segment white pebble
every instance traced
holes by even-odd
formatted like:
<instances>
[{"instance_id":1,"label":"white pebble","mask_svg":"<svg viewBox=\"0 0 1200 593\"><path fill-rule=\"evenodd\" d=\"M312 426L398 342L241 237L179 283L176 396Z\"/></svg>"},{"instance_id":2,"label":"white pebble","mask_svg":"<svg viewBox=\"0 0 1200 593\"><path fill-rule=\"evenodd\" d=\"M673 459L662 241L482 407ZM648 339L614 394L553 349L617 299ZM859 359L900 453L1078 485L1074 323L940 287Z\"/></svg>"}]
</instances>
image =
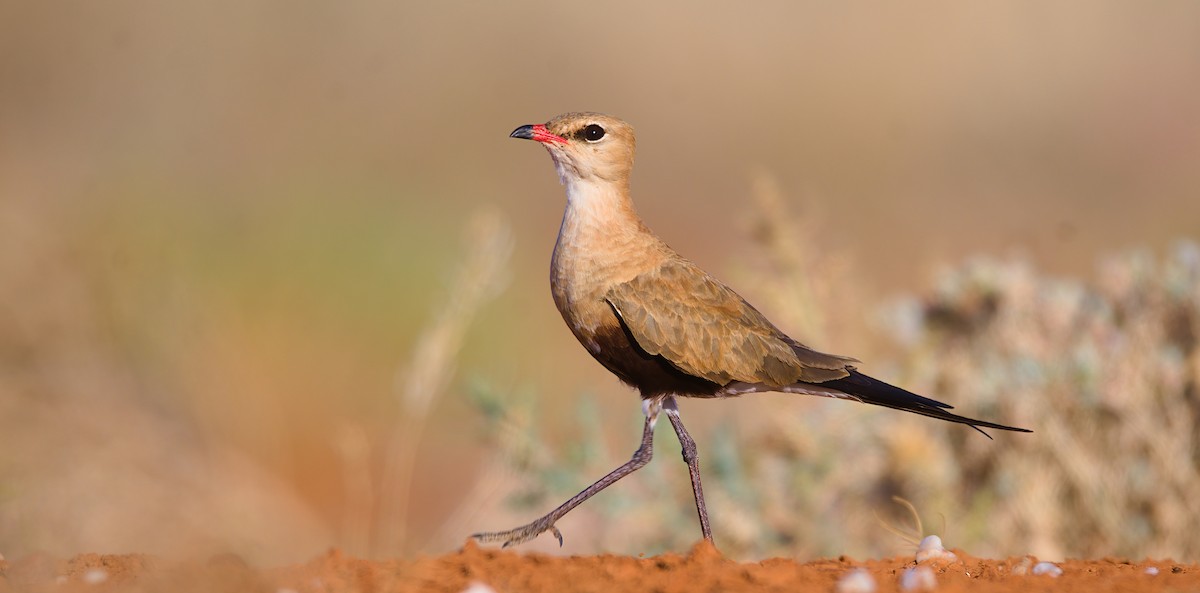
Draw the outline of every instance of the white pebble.
<instances>
[{"instance_id":1,"label":"white pebble","mask_svg":"<svg viewBox=\"0 0 1200 593\"><path fill-rule=\"evenodd\" d=\"M107 571L102 568L93 568L88 570L83 574L82 579L83 582L90 585L96 585L105 582L109 576Z\"/></svg>"},{"instance_id":2,"label":"white pebble","mask_svg":"<svg viewBox=\"0 0 1200 593\"><path fill-rule=\"evenodd\" d=\"M929 591L935 589L937 585L935 574L928 566L919 566L907 569L902 574L900 580L900 586L903 591Z\"/></svg>"},{"instance_id":3,"label":"white pebble","mask_svg":"<svg viewBox=\"0 0 1200 593\"><path fill-rule=\"evenodd\" d=\"M1145 574L1153 576L1159 574L1159 569L1154 566L1150 566L1145 569Z\"/></svg>"},{"instance_id":4,"label":"white pebble","mask_svg":"<svg viewBox=\"0 0 1200 593\"><path fill-rule=\"evenodd\" d=\"M1048 575L1054 577L1062 576L1063 572L1062 569L1053 563L1043 561L1034 565L1031 571L1033 575Z\"/></svg>"},{"instance_id":5,"label":"white pebble","mask_svg":"<svg viewBox=\"0 0 1200 593\"><path fill-rule=\"evenodd\" d=\"M462 591L462 593L496 593L495 590L486 584L477 581L471 583L467 588Z\"/></svg>"},{"instance_id":6,"label":"white pebble","mask_svg":"<svg viewBox=\"0 0 1200 593\"><path fill-rule=\"evenodd\" d=\"M859 568L851 571L845 575L838 581L835 589L837 593L874 593L876 589L876 585L874 579L866 570Z\"/></svg>"},{"instance_id":7,"label":"white pebble","mask_svg":"<svg viewBox=\"0 0 1200 593\"><path fill-rule=\"evenodd\" d=\"M922 539L919 545L919 550L928 550L933 549L940 550L944 550L943 542L939 536L935 535L929 535Z\"/></svg>"},{"instance_id":8,"label":"white pebble","mask_svg":"<svg viewBox=\"0 0 1200 593\"><path fill-rule=\"evenodd\" d=\"M938 559L952 561L957 560L956 554L945 549L939 536L935 535L931 535L924 538L920 543L916 557L916 561L919 563L929 560Z\"/></svg>"}]
</instances>

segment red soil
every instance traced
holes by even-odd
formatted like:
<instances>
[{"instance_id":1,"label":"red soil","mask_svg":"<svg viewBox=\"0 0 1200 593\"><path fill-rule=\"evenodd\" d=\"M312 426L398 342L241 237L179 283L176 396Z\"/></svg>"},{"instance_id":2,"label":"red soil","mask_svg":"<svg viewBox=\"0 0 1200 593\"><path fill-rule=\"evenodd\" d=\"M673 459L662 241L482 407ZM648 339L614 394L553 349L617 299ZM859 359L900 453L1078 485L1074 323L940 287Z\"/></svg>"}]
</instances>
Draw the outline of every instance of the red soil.
<instances>
[{"instance_id":1,"label":"red soil","mask_svg":"<svg viewBox=\"0 0 1200 593\"><path fill-rule=\"evenodd\" d=\"M909 557L862 561L844 558L800 562L779 558L750 563L727 561L710 544L697 544L688 555L668 554L645 558L605 555L578 557L558 557L482 548L469 541L462 550L447 555L409 560L372 561L352 558L335 549L302 565L267 569L252 568L235 555L216 556L205 561L168 565L150 556L84 554L63 562L37 554L9 563L0 560L0 593L13 591L98 593L155 591L256 592L398 592L421 591L458 593L477 583L500 593L558 591L596 592L629 591L681 592L708 591L834 591L840 578L857 567L872 574L878 592L900 591L899 576L916 563ZM1073 560L1057 564L1064 573L1058 577L1024 574L1036 560L1025 556L1003 560L978 559L956 550L959 560L926 562L936 575L936 591L977 593L1019 591L1101 592L1200 591L1200 566L1165 561ZM1146 574L1149 567L1157 569L1157 574Z\"/></svg>"}]
</instances>

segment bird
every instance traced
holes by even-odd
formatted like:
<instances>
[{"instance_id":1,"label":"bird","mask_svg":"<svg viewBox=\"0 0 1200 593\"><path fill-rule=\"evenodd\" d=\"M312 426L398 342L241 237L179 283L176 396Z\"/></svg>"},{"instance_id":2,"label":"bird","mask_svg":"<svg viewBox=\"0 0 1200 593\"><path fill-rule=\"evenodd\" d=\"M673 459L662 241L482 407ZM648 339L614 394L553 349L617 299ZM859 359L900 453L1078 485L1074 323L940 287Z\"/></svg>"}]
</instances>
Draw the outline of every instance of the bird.
<instances>
[{"instance_id":1,"label":"bird","mask_svg":"<svg viewBox=\"0 0 1200 593\"><path fill-rule=\"evenodd\" d=\"M949 413L950 405L911 392L859 372L859 359L817 351L787 335L733 290L672 249L649 229L635 210L629 191L636 143L633 127L621 119L595 112L571 112L553 118L543 124L521 125L509 137L536 141L547 149L566 192L566 206L551 260L551 290L554 303L573 335L600 364L640 395L644 417L641 442L630 459L541 518L511 530L472 534L475 541L515 546L550 531L562 546L563 536L555 524L578 505L647 464L652 459L654 426L664 413L679 440L691 482L702 538L711 542L713 537L702 487L697 446L681 420L676 398L724 398L762 392L783 392L853 400L967 425L991 438L982 428L1021 432L1032 431Z\"/></svg>"}]
</instances>

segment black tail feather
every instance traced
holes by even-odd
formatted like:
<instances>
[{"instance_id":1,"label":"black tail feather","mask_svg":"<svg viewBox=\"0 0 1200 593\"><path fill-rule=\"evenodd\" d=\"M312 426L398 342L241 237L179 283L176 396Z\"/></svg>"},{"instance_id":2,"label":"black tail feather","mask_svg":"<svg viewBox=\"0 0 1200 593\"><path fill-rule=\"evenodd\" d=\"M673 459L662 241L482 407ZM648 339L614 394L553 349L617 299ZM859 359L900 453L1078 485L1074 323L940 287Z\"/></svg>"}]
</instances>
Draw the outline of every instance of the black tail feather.
<instances>
[{"instance_id":1,"label":"black tail feather","mask_svg":"<svg viewBox=\"0 0 1200 593\"><path fill-rule=\"evenodd\" d=\"M953 406L918 395L876 379L851 369L849 376L820 383L821 387L832 388L846 393L863 402L919 414L952 422L964 424L991 438L981 427L1002 430L1021 432L1033 432L1027 429L1009 426L973 419L947 412Z\"/></svg>"}]
</instances>

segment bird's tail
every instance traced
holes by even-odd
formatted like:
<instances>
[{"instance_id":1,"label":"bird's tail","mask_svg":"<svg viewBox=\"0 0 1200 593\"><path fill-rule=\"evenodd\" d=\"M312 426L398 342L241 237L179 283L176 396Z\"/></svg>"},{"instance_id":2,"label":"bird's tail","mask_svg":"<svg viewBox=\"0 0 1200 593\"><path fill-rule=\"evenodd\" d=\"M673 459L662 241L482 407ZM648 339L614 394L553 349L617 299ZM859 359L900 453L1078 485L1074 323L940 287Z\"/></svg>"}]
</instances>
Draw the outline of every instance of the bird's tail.
<instances>
[{"instance_id":1,"label":"bird's tail","mask_svg":"<svg viewBox=\"0 0 1200 593\"><path fill-rule=\"evenodd\" d=\"M850 369L850 373L847 377L821 382L819 387L836 389L862 402L910 412L970 426L982 434L992 438L980 428L988 428L1020 432L1033 432L1027 429L1003 425L969 418L948 412L953 406L928 398L924 397Z\"/></svg>"}]
</instances>

